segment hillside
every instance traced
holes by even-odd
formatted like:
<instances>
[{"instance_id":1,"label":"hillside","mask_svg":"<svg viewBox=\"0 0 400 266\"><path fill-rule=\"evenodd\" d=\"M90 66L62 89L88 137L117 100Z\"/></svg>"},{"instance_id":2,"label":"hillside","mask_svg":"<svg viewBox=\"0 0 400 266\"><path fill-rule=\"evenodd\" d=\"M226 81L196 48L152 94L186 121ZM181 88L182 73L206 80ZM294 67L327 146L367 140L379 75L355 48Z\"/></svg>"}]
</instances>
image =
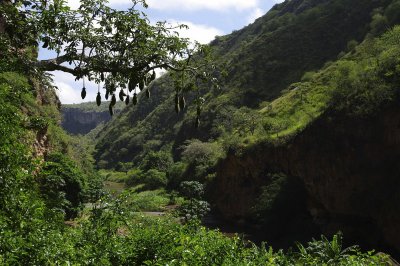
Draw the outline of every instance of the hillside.
<instances>
[{"instance_id":1,"label":"hillside","mask_svg":"<svg viewBox=\"0 0 400 266\"><path fill-rule=\"evenodd\" d=\"M264 101L270 101L279 96L281 91L288 88L291 83L299 81L306 72L319 70L327 61L335 61L340 52L348 50L348 43L360 42L369 30L372 10L382 5L386 5L388 1L304 1L289 1L276 6L269 12L254 23L243 29L226 36L219 37L211 43L218 65L227 71L222 90L210 90L203 88L205 103L201 118L200 130L193 129L195 107L189 104L188 110L177 116L173 111L173 87L164 85L162 94L158 93L157 86L153 89L154 93L150 103L143 102L137 107L130 106L127 110L104 130L100 136L95 157L109 167L116 161L137 161L146 153L143 149L146 143L158 143L158 148L174 146L173 153L178 156L176 149L189 139L196 138L206 141L211 138L217 138L226 132L231 133L233 124L238 124L231 115L242 106L256 108ZM128 157L118 152L122 148L128 149ZM229 125L220 125L220 121L231 121Z\"/></svg>"},{"instance_id":2,"label":"hillside","mask_svg":"<svg viewBox=\"0 0 400 266\"><path fill-rule=\"evenodd\" d=\"M99 125L108 122L112 118L109 113L107 105L103 103L103 105L97 106L95 102L85 102L87 103L73 104L64 104L61 106L62 120L61 126L66 131L71 134L80 134L84 135L88 133ZM125 104L119 101L114 108L114 112L118 113L124 108Z\"/></svg>"},{"instance_id":3,"label":"hillside","mask_svg":"<svg viewBox=\"0 0 400 266\"><path fill-rule=\"evenodd\" d=\"M138 107L130 106L99 134L95 155L99 168L118 168L117 162L132 162L142 169L151 156L171 156L175 163L167 172L171 188L185 179L197 180L207 184L207 198L214 203L214 210L230 222L249 223L257 232L264 232L267 241L284 247L295 238L305 240L321 231L327 235L343 229L350 237L350 242L361 242L365 247L378 246L398 254L400 250L398 220L399 207L395 199L400 191L396 190L399 169L394 160L400 155L396 132L390 125L397 125L398 99L398 44L399 28L389 29L400 22L399 1L337 1L287 1L276 6L264 16L245 28L226 36L219 37L211 43L217 63L227 71L222 90L202 88L205 101L202 111L200 129L194 129L195 106L190 105L191 94L187 95L189 107L178 115L173 112L174 89L166 76L155 83L153 97L149 102L142 101ZM293 205L293 194L299 200ZM386 206L383 211L379 206Z\"/></svg>"}]
</instances>

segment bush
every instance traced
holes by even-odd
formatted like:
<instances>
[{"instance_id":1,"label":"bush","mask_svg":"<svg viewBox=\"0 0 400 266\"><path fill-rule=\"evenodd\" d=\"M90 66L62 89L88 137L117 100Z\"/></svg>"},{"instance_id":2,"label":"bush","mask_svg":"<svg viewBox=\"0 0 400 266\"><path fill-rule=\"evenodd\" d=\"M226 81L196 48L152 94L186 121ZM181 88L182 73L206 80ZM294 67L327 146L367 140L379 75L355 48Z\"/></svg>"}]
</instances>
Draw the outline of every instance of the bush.
<instances>
[{"instance_id":1,"label":"bush","mask_svg":"<svg viewBox=\"0 0 400 266\"><path fill-rule=\"evenodd\" d=\"M195 139L193 140L185 141L185 145L181 148L183 149L182 156L182 161L188 164L188 168L194 173L191 173L195 179L201 181L211 172L218 161L223 155L223 150L221 146L217 143L207 142L203 142L199 140Z\"/></svg>"},{"instance_id":2,"label":"bush","mask_svg":"<svg viewBox=\"0 0 400 266\"><path fill-rule=\"evenodd\" d=\"M167 181L166 174L155 169L151 169L144 174L144 179L143 181L145 185L145 189L152 190L164 187L167 185Z\"/></svg>"},{"instance_id":3,"label":"bush","mask_svg":"<svg viewBox=\"0 0 400 266\"><path fill-rule=\"evenodd\" d=\"M181 183L180 190L181 195L185 198L185 200L180 207L179 205L178 212L179 216L184 218L185 222L192 220L200 220L210 211L209 204L205 201L201 200L204 194L204 186L200 183L196 181L186 181Z\"/></svg>"},{"instance_id":4,"label":"bush","mask_svg":"<svg viewBox=\"0 0 400 266\"><path fill-rule=\"evenodd\" d=\"M128 171L127 175L128 175L127 179L125 180L125 184L130 187L135 186L142 183L143 181L143 174L144 174L142 170L138 169L133 169L129 171Z\"/></svg>"},{"instance_id":5,"label":"bush","mask_svg":"<svg viewBox=\"0 0 400 266\"><path fill-rule=\"evenodd\" d=\"M76 216L79 209L80 209L86 190L86 182L87 178L71 159L60 153L52 153L47 156L46 161L39 175L39 185L41 194L45 200L46 205L51 209L58 209L66 213L66 220Z\"/></svg>"},{"instance_id":6,"label":"bush","mask_svg":"<svg viewBox=\"0 0 400 266\"><path fill-rule=\"evenodd\" d=\"M178 188L179 184L183 181L184 175L185 172L187 168L187 164L186 164L182 162L176 162L178 163L174 163L168 170L167 175L168 183L168 187L173 189Z\"/></svg>"},{"instance_id":7,"label":"bush","mask_svg":"<svg viewBox=\"0 0 400 266\"><path fill-rule=\"evenodd\" d=\"M135 186L140 184L144 184L142 190L152 190L166 187L167 183L167 178L165 173L157 170L155 169L151 169L145 172L139 169L135 169L128 172L128 177L126 180L126 185L129 186Z\"/></svg>"},{"instance_id":8,"label":"bush","mask_svg":"<svg viewBox=\"0 0 400 266\"><path fill-rule=\"evenodd\" d=\"M170 153L165 151L160 151L154 152L156 151L150 151L144 158L140 167L142 170L147 171L151 169L155 169L159 171L164 171L165 173L168 169L173 163L172 157Z\"/></svg>"}]
</instances>

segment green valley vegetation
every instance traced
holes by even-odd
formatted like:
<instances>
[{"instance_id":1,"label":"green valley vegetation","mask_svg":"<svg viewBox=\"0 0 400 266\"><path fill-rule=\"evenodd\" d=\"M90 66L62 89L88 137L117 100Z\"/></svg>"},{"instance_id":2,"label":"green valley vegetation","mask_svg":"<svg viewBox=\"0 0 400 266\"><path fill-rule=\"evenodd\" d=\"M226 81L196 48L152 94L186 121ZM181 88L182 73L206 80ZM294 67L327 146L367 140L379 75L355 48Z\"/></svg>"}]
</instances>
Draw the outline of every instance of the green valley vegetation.
<instances>
[{"instance_id":1,"label":"green valley vegetation","mask_svg":"<svg viewBox=\"0 0 400 266\"><path fill-rule=\"evenodd\" d=\"M320 74L331 63L344 56L367 36L370 40L398 21L396 1L363 1L351 2L342 0L320 2L314 1L285 3L278 5L254 23L229 35L216 38L211 44L211 51L218 67L225 70L221 78L222 86L218 88L200 87L203 104L198 108L196 92L187 95L187 107L177 115L174 113L175 85L167 76L152 84L151 90L155 92L152 99L137 106L129 106L126 111L104 128L97 143L95 156L101 167L112 167L120 161L130 161L140 164L140 159L152 149L163 149L171 151L175 159L180 155L179 149L187 140L196 139L206 142L219 139L223 147L229 147L229 141L237 143L258 141L260 137L270 136L274 138L288 134L304 127L321 114L329 104L326 91L334 81L322 80L315 87L313 83L296 84L302 80L310 79L316 71ZM200 114L199 130L194 129L194 120ZM390 16L383 26L379 23L385 15ZM275 117L275 113L279 116L294 115L290 117ZM353 62L358 60L357 55L353 55ZM336 33L332 32L331 25L335 26ZM270 110L270 119L264 118ZM313 90L312 96L308 94L308 90ZM130 152L118 152L126 149ZM318 18L317 23L310 23Z\"/></svg>"},{"instance_id":2,"label":"green valley vegetation","mask_svg":"<svg viewBox=\"0 0 400 266\"><path fill-rule=\"evenodd\" d=\"M69 144L69 137L58 128L56 119L50 117L58 115L53 104L39 105L32 94L36 92L24 76L15 72L3 72L0 76L0 115L1 185L0 198L1 202L0 215L0 263L6 265L56 265L60 264L93 265L213 265L259 265L267 263L278 265L287 265L298 262L336 262L349 265L356 263L367 265L382 265L388 259L384 256L362 253L355 248L343 252L336 236L331 242L324 238L309 245L300 246L299 251L286 254L266 247L247 246L240 238L229 238L216 231L208 230L193 221L183 226L170 217L160 218L145 217L137 212L144 209L153 210L147 203L141 203L146 196L139 194L133 197L126 192L113 199L100 192L94 172L88 167L90 158L81 153L74 152ZM44 164L34 158L31 140L47 128L52 152L46 155ZM83 211L68 227L63 219L76 217L82 202L94 202L93 207ZM144 168L152 166L164 167L162 163L153 164L147 163ZM32 121L33 114L46 119L42 121L36 118ZM52 89L48 88L44 92L54 95ZM162 201L157 204L166 204Z\"/></svg>"},{"instance_id":3,"label":"green valley vegetation","mask_svg":"<svg viewBox=\"0 0 400 266\"><path fill-rule=\"evenodd\" d=\"M136 106L130 106L99 134L94 153L99 168L118 169L120 162L131 164L143 174L143 166L148 158L156 154L166 158L168 169L160 171L166 173L166 187L177 191L183 181L197 181L205 185L206 198L212 199L216 182L221 163L228 163L232 158L226 155L236 155L238 165L247 165L248 169L242 173L247 179L242 186L251 185L253 175L260 174L252 170L252 161L239 161L242 154L248 153L260 146L265 147L290 148L290 143L318 121L329 121L338 116L348 118L363 120L373 117L382 110L395 106L398 101L398 86L399 80L398 61L400 57L398 44L400 15L399 1L287 1L279 5L247 27L226 36L219 36L210 45L217 66L225 71L221 77L223 82L220 88L201 87L202 105L198 108L196 95L186 94L186 106L179 114L174 114L175 84L167 75L151 85L155 95L151 100ZM257 191L260 204L253 206L252 214L257 223L268 223L270 215L282 214L287 203L293 201L292 196L297 195L292 183L283 178L278 178ZM241 199L231 195L232 205ZM200 114L200 124L195 124L194 119ZM279 198L279 205L267 205ZM225 180L225 187L230 188L229 180ZM219 172L220 176L231 174ZM223 169L229 172L237 169Z\"/></svg>"},{"instance_id":4,"label":"green valley vegetation","mask_svg":"<svg viewBox=\"0 0 400 266\"><path fill-rule=\"evenodd\" d=\"M263 244L258 246L237 236L228 237L218 231L204 228L199 221L209 210L207 194L216 177L216 166L232 148L237 152L260 142L282 143L305 127L327 110L358 116L368 115L385 104L390 104L396 97L394 85L398 80L398 67L400 30L397 26L381 35L386 28L382 23L397 23L397 12L383 0L370 22L370 12L379 5L365 0L354 6L338 0L320 4L315 1L304 1L306 9L291 8L291 1L278 5L262 19L245 30L217 38L212 45L219 65L226 67L227 86L209 91L203 84L194 96L185 91L193 86L190 79L177 79L185 84L176 90L176 83L168 76L156 80L148 87L156 96L142 102L148 94L141 93L138 97L141 104L130 105L100 132L94 159L91 154L93 148L88 138L72 138L60 128L59 103L48 75L41 71L60 69L73 74L80 79L102 80L106 71L106 93L115 98L116 85L138 84L142 88L144 80L157 63L182 72L194 70L180 68L185 62L172 60L164 54L186 52L187 43L169 32L164 24L149 25L135 8L125 13L108 8L102 1L85 0L77 14L64 5L63 1L3 1L0 5L0 50L4 59L0 65L0 264L7 265L388 265L390 256L372 251L366 252L354 246L345 249L340 232L329 239L323 236L306 243L293 243L294 248L283 251ZM255 73L243 59L254 60L258 54L249 54L250 48L258 46L268 38L277 38L286 44L293 30L301 37L310 21L323 16L322 25L307 29L318 37L325 32L324 27L335 19L342 22L342 11L349 12L346 17L354 22L354 29L339 36L328 36L332 40L341 37L326 50L309 58L309 53L319 47L312 39L308 50L301 54L297 49L285 56L302 55L305 70L267 56L264 60L272 64L263 70L279 69L278 73L269 90L263 91L264 73ZM286 187L285 175L277 175L269 186L264 187L260 200L264 204L255 207L256 216L271 212L273 199ZM143 47L124 57L109 57L109 49L123 50L123 40L131 37L128 29L133 20L139 28L136 39ZM37 41L57 52L65 48L66 55L52 61L37 61ZM100 57L86 58L78 49L78 39L95 50ZM168 205L179 205L175 212L154 218L145 212L166 211ZM326 58L333 59L343 46L348 43L349 51L333 63L322 66ZM70 30L79 27L82 20L88 22L93 35ZM114 188L108 194L102 187L103 181L124 184ZM101 19L99 35L93 21L93 16ZM162 58L153 58L155 46ZM202 83L216 83L208 76ZM370 35L362 39L370 23ZM183 104L182 91L190 105ZM354 38L363 43L357 45L349 39ZM141 65L140 69L132 69L132 63ZM169 46L157 46L164 41L169 42ZM280 88L288 88L288 92L279 93ZM121 35L112 34L114 26ZM73 69L62 64L70 61ZM25 4L27 14L20 13ZM254 69L261 69L258 64L253 64ZM180 113L174 113L178 103ZM305 72L322 68L314 73ZM240 64L228 60L240 60ZM343 21L342 29L348 28ZM296 27L305 27L298 32ZM134 75L125 75L131 70ZM254 34L261 38L250 38Z\"/></svg>"},{"instance_id":5,"label":"green valley vegetation","mask_svg":"<svg viewBox=\"0 0 400 266\"><path fill-rule=\"evenodd\" d=\"M145 157L156 150L166 153L177 163L188 163L187 151L189 142L193 142L191 147L204 151L209 149L219 155L210 155L210 164L215 164L229 150L240 151L250 145L256 145L261 142L284 143L294 137L323 115L330 112L343 113L350 116L368 116L397 99L398 73L396 69L398 57L398 27L393 25L399 22L398 1L360 1L356 3L338 0L325 2L309 1L305 4L286 3L276 6L263 17L244 29L216 39L211 44L218 66L225 66L227 77L221 89L204 89L203 104L200 109L190 103L194 98L188 97L189 106L177 115L173 113L174 83L166 76L152 84L152 90L156 92L152 100L137 106L130 106L99 134L94 155L100 168L115 168L120 161L140 165ZM200 113L200 128L196 131L193 120ZM334 25L340 34L328 34L329 25ZM316 17L324 17L316 23L310 24ZM212 172L198 173L204 178ZM318 40L323 36L324 46Z\"/></svg>"}]
</instances>

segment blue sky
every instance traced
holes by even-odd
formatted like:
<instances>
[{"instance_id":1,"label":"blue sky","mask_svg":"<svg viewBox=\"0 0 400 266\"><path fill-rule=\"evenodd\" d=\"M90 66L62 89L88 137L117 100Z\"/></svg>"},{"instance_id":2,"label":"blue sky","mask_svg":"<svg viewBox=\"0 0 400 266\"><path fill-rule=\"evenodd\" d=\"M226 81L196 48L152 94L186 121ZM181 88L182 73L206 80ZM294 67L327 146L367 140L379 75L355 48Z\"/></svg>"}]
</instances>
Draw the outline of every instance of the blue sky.
<instances>
[{"instance_id":1,"label":"blue sky","mask_svg":"<svg viewBox=\"0 0 400 266\"><path fill-rule=\"evenodd\" d=\"M181 36L190 38L198 41L202 43L207 43L214 39L215 35L223 35L231 33L234 30L238 30L251 23L257 18L264 14L275 4L284 0L145 0L150 7L144 11L152 22L161 21L166 21L182 23L188 25L190 29L181 33ZM81 102L80 93L82 86L81 82L77 83L72 75L57 71L53 73L55 83L59 89L58 94L62 103L77 103ZM123 10L128 8L132 5L130 0L110 0L109 3L112 7ZM93 84L86 84L87 94L85 101L94 101L97 90L97 85ZM39 59L51 58L52 54L40 48L39 55ZM79 7L79 0L68 0L69 5L73 8Z\"/></svg>"}]
</instances>

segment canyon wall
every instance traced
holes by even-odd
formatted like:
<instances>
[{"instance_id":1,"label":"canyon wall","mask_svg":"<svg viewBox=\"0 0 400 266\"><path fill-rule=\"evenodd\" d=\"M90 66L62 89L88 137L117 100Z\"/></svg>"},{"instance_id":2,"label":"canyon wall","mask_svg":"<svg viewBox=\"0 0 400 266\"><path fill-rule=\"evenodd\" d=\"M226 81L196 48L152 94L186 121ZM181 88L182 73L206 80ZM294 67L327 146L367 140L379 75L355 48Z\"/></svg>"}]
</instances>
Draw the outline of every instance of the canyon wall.
<instances>
[{"instance_id":1,"label":"canyon wall","mask_svg":"<svg viewBox=\"0 0 400 266\"><path fill-rule=\"evenodd\" d=\"M61 110L63 118L62 119L62 126L68 133L73 134L80 134L84 135L88 133L93 129L99 125L100 123L107 122L111 119L111 117L108 111L99 112L95 111L85 111L78 108L72 108L63 106Z\"/></svg>"},{"instance_id":2,"label":"canyon wall","mask_svg":"<svg viewBox=\"0 0 400 266\"><path fill-rule=\"evenodd\" d=\"M238 156L232 151L219 165L216 179L212 186L210 195L217 211L228 221L247 219L252 215L251 211L262 191L262 187L271 183L268 173L284 173L291 179L300 181L306 192L305 199L292 198L293 202L303 200L308 214L322 233L329 235L341 230L346 238L361 241L365 247L377 247L390 251L394 254L400 254L400 110L399 105L388 107L377 113L365 118L342 116L338 114L326 114L287 143L282 145L260 144L246 150Z\"/></svg>"}]
</instances>

